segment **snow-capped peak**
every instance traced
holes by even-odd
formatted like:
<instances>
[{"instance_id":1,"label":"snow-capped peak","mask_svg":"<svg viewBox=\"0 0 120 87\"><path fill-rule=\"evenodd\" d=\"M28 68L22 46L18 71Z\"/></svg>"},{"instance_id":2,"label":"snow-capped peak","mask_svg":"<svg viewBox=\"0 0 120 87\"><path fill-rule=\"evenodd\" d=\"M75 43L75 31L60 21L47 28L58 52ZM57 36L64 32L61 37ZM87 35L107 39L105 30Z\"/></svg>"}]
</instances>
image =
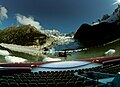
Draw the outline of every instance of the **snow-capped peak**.
<instances>
[{"instance_id":1,"label":"snow-capped peak","mask_svg":"<svg viewBox=\"0 0 120 87\"><path fill-rule=\"evenodd\" d=\"M72 36L67 35L63 33L61 33L57 30L49 30L45 29L47 30L42 30L42 33L46 34L46 35L54 38L54 42L57 42L58 46L60 44L68 44L69 42L73 42L74 40Z\"/></svg>"},{"instance_id":2,"label":"snow-capped peak","mask_svg":"<svg viewBox=\"0 0 120 87\"><path fill-rule=\"evenodd\" d=\"M120 5L118 5L118 6L108 19L104 20L103 22L113 23L114 22L118 20L119 20L120 16Z\"/></svg>"},{"instance_id":3,"label":"snow-capped peak","mask_svg":"<svg viewBox=\"0 0 120 87\"><path fill-rule=\"evenodd\" d=\"M111 23L115 22L120 19L120 5L118 3L118 6L110 16L110 17L107 18L107 19L97 22L93 23L93 25L100 24L98 23L104 22Z\"/></svg>"}]
</instances>

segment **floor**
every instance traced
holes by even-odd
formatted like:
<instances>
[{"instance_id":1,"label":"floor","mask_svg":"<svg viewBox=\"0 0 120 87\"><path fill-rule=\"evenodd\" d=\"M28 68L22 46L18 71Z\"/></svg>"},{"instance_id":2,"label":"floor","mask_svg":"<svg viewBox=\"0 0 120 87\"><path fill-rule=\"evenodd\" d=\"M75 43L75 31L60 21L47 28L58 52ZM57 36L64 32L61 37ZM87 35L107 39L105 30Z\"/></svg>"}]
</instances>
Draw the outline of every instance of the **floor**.
<instances>
[{"instance_id":1,"label":"floor","mask_svg":"<svg viewBox=\"0 0 120 87\"><path fill-rule=\"evenodd\" d=\"M82 69L95 67L100 66L102 66L102 64L97 63L93 63L86 61L62 61L60 62L56 62L44 64L38 66L38 68L34 67L32 70L32 72L46 71L59 71L72 70Z\"/></svg>"}]
</instances>

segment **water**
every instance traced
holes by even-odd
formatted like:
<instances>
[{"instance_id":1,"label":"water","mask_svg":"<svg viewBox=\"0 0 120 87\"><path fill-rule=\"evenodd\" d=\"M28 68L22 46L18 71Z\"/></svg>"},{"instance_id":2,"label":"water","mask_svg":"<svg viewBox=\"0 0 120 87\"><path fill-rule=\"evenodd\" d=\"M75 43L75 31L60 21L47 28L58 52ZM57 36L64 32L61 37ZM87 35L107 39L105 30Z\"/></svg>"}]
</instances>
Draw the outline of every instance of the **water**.
<instances>
[{"instance_id":1,"label":"water","mask_svg":"<svg viewBox=\"0 0 120 87\"><path fill-rule=\"evenodd\" d=\"M96 47L91 47L86 50L83 50L79 52L74 51L69 53L67 53L67 57L58 57L58 55L54 55L55 53L55 51L67 50L71 50L80 49L81 47L79 42L74 42L67 44L55 46L49 51L53 54L49 54L45 55L45 57L40 56L44 54L42 54L38 56L33 56L25 53L12 51L2 48L0 48L0 62L8 62L6 63L11 62L43 62L53 60L51 61L62 60L77 60L85 58L92 58L105 56L105 54L104 56L105 52L112 48L115 50L115 53L110 55L111 56L119 56L120 54L120 41L104 46ZM15 59L17 61L12 61Z\"/></svg>"},{"instance_id":2,"label":"water","mask_svg":"<svg viewBox=\"0 0 120 87\"><path fill-rule=\"evenodd\" d=\"M78 48L82 47L79 42L70 42L72 43L60 45L56 46L54 46L54 49L58 51L69 50L73 49L71 50L80 49Z\"/></svg>"},{"instance_id":3,"label":"water","mask_svg":"<svg viewBox=\"0 0 120 87\"><path fill-rule=\"evenodd\" d=\"M74 43L72 42L68 44L60 45L56 46L50 49L49 50L49 55L45 55L45 57L41 57L41 55L37 56L33 56L25 53L12 51L2 48L0 48L0 62L5 62L9 63L14 62L12 63L17 62L39 62L43 61L41 62L52 61L58 61L67 59L64 57L59 57L54 55L55 53L55 51L59 51L67 49L75 49L79 48L79 43L78 42ZM71 55L68 56L72 57L73 55L73 54L76 55L76 53L72 53ZM46 57L47 56L49 57Z\"/></svg>"},{"instance_id":4,"label":"water","mask_svg":"<svg viewBox=\"0 0 120 87\"><path fill-rule=\"evenodd\" d=\"M14 62L34 62L43 61L41 60L43 59L38 56L33 56L25 53L12 51L8 50L4 48L0 47L0 62L5 62L9 63Z\"/></svg>"}]
</instances>

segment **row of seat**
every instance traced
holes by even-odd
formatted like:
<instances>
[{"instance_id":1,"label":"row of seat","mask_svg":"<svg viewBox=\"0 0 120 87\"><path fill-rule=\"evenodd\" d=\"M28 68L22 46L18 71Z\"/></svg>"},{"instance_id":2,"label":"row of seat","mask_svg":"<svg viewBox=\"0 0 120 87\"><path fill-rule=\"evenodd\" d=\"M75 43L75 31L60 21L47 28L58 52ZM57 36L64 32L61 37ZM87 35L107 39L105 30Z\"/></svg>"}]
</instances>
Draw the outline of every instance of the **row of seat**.
<instances>
[{"instance_id":1,"label":"row of seat","mask_svg":"<svg viewBox=\"0 0 120 87\"><path fill-rule=\"evenodd\" d=\"M91 68L81 69L74 70L58 71L46 71L32 72L28 72L30 70L26 70L28 71L23 73L15 73L14 71L14 74L10 74L8 73L4 75L3 73L0 77L0 87L13 87L11 86L18 87L72 87L70 86L77 87L102 87L105 85L101 84L103 85L99 84L101 85L96 84L96 83L93 79L93 81L86 78L81 78L74 75L74 73L78 72L81 75L87 77L86 74L86 72L94 71L97 72L102 72L112 74L117 74L119 72L120 68L120 64L107 64L109 65L105 65Z\"/></svg>"},{"instance_id":2,"label":"row of seat","mask_svg":"<svg viewBox=\"0 0 120 87\"><path fill-rule=\"evenodd\" d=\"M105 73L114 74L118 74L119 71L120 73L120 64L107 64L109 65L105 65L91 68L81 69L78 70L79 74L83 74L81 73L92 71Z\"/></svg>"},{"instance_id":3,"label":"row of seat","mask_svg":"<svg viewBox=\"0 0 120 87\"><path fill-rule=\"evenodd\" d=\"M73 75L71 75L65 78L55 78L57 77L51 78L44 78L46 77L41 78L34 76L34 77L32 76L31 78L24 75L27 74L27 73L26 73L24 74L19 74L15 75L17 74L10 76L1 76L0 81L0 86L2 87L4 85L7 87L13 87L11 86L18 87L72 87L70 86L75 87L82 87L86 86L84 87L90 86L92 87L94 85L93 82L93 81L85 79L86 78L80 78ZM28 74L32 74L30 73L28 73Z\"/></svg>"}]
</instances>

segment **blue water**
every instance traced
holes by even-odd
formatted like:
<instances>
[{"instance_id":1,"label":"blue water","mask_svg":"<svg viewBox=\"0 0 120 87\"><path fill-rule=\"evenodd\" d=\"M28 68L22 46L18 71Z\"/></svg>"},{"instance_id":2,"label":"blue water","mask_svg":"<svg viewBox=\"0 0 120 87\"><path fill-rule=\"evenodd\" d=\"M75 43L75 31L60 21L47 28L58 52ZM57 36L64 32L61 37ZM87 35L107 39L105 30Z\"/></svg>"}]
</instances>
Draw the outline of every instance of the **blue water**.
<instances>
[{"instance_id":1,"label":"blue water","mask_svg":"<svg viewBox=\"0 0 120 87\"><path fill-rule=\"evenodd\" d=\"M80 42L71 42L68 44L59 45L52 47L57 51L70 50L80 49L79 48L81 47Z\"/></svg>"},{"instance_id":2,"label":"blue water","mask_svg":"<svg viewBox=\"0 0 120 87\"><path fill-rule=\"evenodd\" d=\"M57 56L59 55L54 55L53 50L54 50L55 51L71 50L77 49L80 48L80 43L78 42L70 42L72 43L62 45L58 45L53 47L53 48L54 49L50 51L53 53L48 55L51 56L50 55L57 57L57 58L61 58L63 60L66 58L62 57ZM10 52L11 59L13 57L14 59L14 55L16 57L20 57L28 60L26 61L28 62L41 62L43 59L43 57L39 56L34 56L20 52L9 51L8 49L9 54ZM67 60L72 59L73 61L73 58L77 57L78 54L79 56L79 52L74 52L69 54L72 54L67 56L70 58L67 58ZM8 62L5 60L5 56L7 55L1 56L3 54L0 54L0 62ZM1 50L5 50L7 49L0 48ZM47 55L49 54L47 54L45 54Z\"/></svg>"}]
</instances>

